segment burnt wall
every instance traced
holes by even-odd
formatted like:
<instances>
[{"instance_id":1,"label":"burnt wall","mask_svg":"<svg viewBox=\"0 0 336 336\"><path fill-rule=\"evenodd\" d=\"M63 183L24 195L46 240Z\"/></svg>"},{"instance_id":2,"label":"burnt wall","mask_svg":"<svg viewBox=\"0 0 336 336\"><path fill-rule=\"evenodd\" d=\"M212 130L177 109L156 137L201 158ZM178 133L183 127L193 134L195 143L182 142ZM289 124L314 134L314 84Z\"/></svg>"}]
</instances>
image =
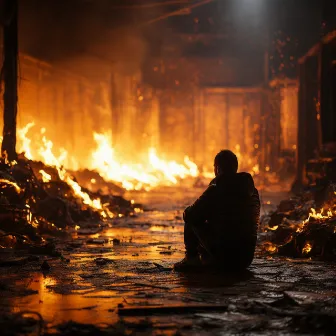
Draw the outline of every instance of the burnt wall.
<instances>
[{"instance_id":1,"label":"burnt wall","mask_svg":"<svg viewBox=\"0 0 336 336\"><path fill-rule=\"evenodd\" d=\"M36 123L30 134L34 142L34 135L39 136L41 128L45 128L47 138L52 140L56 149L64 148L71 153L80 161L86 159L90 148L94 148L93 132L102 132L111 126L111 113L108 81L93 81L36 59L20 53L19 62L18 99L18 127L21 128L31 122Z\"/></svg>"},{"instance_id":2,"label":"burnt wall","mask_svg":"<svg viewBox=\"0 0 336 336\"><path fill-rule=\"evenodd\" d=\"M220 87L216 88L208 88L201 91L202 98L197 122L199 131L198 144L196 147L196 157L198 162L207 167L208 170L212 168L213 159L217 152L223 149L229 149L235 152L239 158L241 169L250 167L256 164L261 146L261 139L260 135L262 90L259 88L241 88Z\"/></svg>"}]
</instances>

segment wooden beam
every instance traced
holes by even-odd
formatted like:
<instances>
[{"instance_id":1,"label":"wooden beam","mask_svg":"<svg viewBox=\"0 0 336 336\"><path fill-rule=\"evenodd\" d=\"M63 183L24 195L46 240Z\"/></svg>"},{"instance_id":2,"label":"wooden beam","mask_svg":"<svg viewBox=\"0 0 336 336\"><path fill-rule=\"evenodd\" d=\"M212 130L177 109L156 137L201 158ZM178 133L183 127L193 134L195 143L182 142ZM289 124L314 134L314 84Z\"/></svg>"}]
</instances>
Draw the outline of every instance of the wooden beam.
<instances>
[{"instance_id":1,"label":"wooden beam","mask_svg":"<svg viewBox=\"0 0 336 336\"><path fill-rule=\"evenodd\" d=\"M334 30L322 38L321 41L314 45L305 55L301 57L298 61L299 64L303 64L307 59L308 58L312 56L317 54L321 48L323 44L328 44L334 40L335 38L336 40L336 30Z\"/></svg>"},{"instance_id":2,"label":"wooden beam","mask_svg":"<svg viewBox=\"0 0 336 336\"><path fill-rule=\"evenodd\" d=\"M177 10L164 14L156 18L146 22L141 25L142 26L146 26L151 24L173 16L179 15L183 14L181 15L187 14L187 15L191 13L191 9L197 8L198 7L209 3L213 1L214 0L203 0L188 6L186 6Z\"/></svg>"}]
</instances>

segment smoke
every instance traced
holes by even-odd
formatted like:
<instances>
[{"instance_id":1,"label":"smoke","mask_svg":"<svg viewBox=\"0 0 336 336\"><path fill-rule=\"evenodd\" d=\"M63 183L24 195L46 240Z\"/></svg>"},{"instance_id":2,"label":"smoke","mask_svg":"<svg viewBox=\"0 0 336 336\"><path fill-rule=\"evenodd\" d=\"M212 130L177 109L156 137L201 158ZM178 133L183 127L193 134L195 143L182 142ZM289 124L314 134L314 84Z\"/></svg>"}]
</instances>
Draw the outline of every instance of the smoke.
<instances>
[{"instance_id":1,"label":"smoke","mask_svg":"<svg viewBox=\"0 0 336 336\"><path fill-rule=\"evenodd\" d=\"M117 5L130 3L130 1L120 1L98 0L91 1L79 0L69 0L65 1L53 0L20 0L19 27L19 36L20 50L32 56L54 64L68 64L72 62L77 62L79 58L90 56L115 65L123 72L134 72L140 67L148 52L148 43L142 31L139 27L140 22L147 19L148 11L133 10L129 8L121 8ZM160 8L150 12L154 16L160 14Z\"/></svg>"}]
</instances>

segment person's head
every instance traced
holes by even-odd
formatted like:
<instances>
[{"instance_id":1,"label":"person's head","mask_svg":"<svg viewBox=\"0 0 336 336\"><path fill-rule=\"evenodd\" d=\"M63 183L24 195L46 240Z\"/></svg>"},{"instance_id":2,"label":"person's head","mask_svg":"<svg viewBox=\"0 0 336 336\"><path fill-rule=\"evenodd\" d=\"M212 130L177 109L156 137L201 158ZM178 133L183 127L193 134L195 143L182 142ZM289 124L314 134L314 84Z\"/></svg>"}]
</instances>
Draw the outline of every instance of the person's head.
<instances>
[{"instance_id":1,"label":"person's head","mask_svg":"<svg viewBox=\"0 0 336 336\"><path fill-rule=\"evenodd\" d=\"M217 176L221 174L234 174L237 172L238 168L238 161L237 157L232 151L228 150L222 150L215 156L214 165L214 171L216 176Z\"/></svg>"}]
</instances>

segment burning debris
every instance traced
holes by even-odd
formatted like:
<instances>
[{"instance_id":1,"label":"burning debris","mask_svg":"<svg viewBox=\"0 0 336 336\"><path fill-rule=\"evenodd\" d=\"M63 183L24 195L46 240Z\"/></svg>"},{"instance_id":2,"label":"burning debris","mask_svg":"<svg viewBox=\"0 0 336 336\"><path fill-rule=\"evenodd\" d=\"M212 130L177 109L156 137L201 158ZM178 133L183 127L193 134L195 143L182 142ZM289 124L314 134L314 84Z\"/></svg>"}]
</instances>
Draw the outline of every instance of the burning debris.
<instances>
[{"instance_id":1,"label":"burning debris","mask_svg":"<svg viewBox=\"0 0 336 336\"><path fill-rule=\"evenodd\" d=\"M262 218L261 225L261 249L271 254L276 254L291 257L316 257L325 260L336 260L336 184L327 184L324 185L312 187L307 191L291 199L282 201L278 206L276 211L270 213Z\"/></svg>"},{"instance_id":2,"label":"burning debris","mask_svg":"<svg viewBox=\"0 0 336 336\"><path fill-rule=\"evenodd\" d=\"M94 192L82 187L70 173L63 167L59 163L50 150L48 157L50 165L30 160L24 157L20 157L17 163L2 162L0 169L0 196L1 224L0 247L7 247L32 241L43 244L45 236L58 236L66 233L68 228L79 229L94 224L98 229L109 219L122 216L132 215L136 211L132 202L126 200L120 196L115 196L110 192L104 194L99 190Z\"/></svg>"},{"instance_id":3,"label":"burning debris","mask_svg":"<svg viewBox=\"0 0 336 336\"><path fill-rule=\"evenodd\" d=\"M78 153L72 157L66 149L58 146L46 136L47 130L43 127L39 130L32 121L18 131L18 148L28 160L40 161L49 166L63 167L83 185L90 190L96 190L108 187L116 193L121 194L126 190L143 190L148 191L156 187L177 185L184 181L186 185L191 186L198 182L203 188L214 177L213 172L204 168L200 169L189 157L185 156L183 162L179 163L173 160L165 160L159 156L156 149L152 147L137 155L131 155L131 160L125 153L118 151L112 145L112 137L111 132L93 133L92 142L93 147L89 145L85 153ZM236 144L235 148L241 168L248 171L254 176L258 176L261 169L269 178L275 174L265 167L265 171L260 168L256 158L248 157L240 152L240 146ZM42 167L38 173L47 183L49 178L48 173ZM62 178L67 180L67 174ZM60 175L64 173L59 170ZM71 180L66 182L72 184ZM267 181L273 183L274 177L272 181Z\"/></svg>"},{"instance_id":4,"label":"burning debris","mask_svg":"<svg viewBox=\"0 0 336 336\"><path fill-rule=\"evenodd\" d=\"M112 138L110 132L100 133L93 132L93 139L96 147L88 150L85 158L71 157L68 155L68 151L63 148L54 149L54 143L46 137L46 128L41 128L39 132L35 132L28 137L28 133L35 125L33 121L18 131L18 142L19 152L23 152L26 158L37 161L41 161L48 165L59 167L63 166L74 171L76 175L81 175L78 171L85 170L88 174L89 170L93 176L90 179L92 185L102 179L115 184L115 187L119 186L119 190L149 190L158 186L165 186L176 185L180 180L197 177L199 174L198 166L186 156L183 163L178 163L175 161L166 161L159 157L155 148L149 148L148 150L137 163L125 161L115 150L112 146ZM45 180L49 178L44 172L40 172ZM66 174L62 177L67 180ZM64 174L60 170L59 174ZM72 183L70 180L66 183ZM56 151L59 155L54 154Z\"/></svg>"}]
</instances>

